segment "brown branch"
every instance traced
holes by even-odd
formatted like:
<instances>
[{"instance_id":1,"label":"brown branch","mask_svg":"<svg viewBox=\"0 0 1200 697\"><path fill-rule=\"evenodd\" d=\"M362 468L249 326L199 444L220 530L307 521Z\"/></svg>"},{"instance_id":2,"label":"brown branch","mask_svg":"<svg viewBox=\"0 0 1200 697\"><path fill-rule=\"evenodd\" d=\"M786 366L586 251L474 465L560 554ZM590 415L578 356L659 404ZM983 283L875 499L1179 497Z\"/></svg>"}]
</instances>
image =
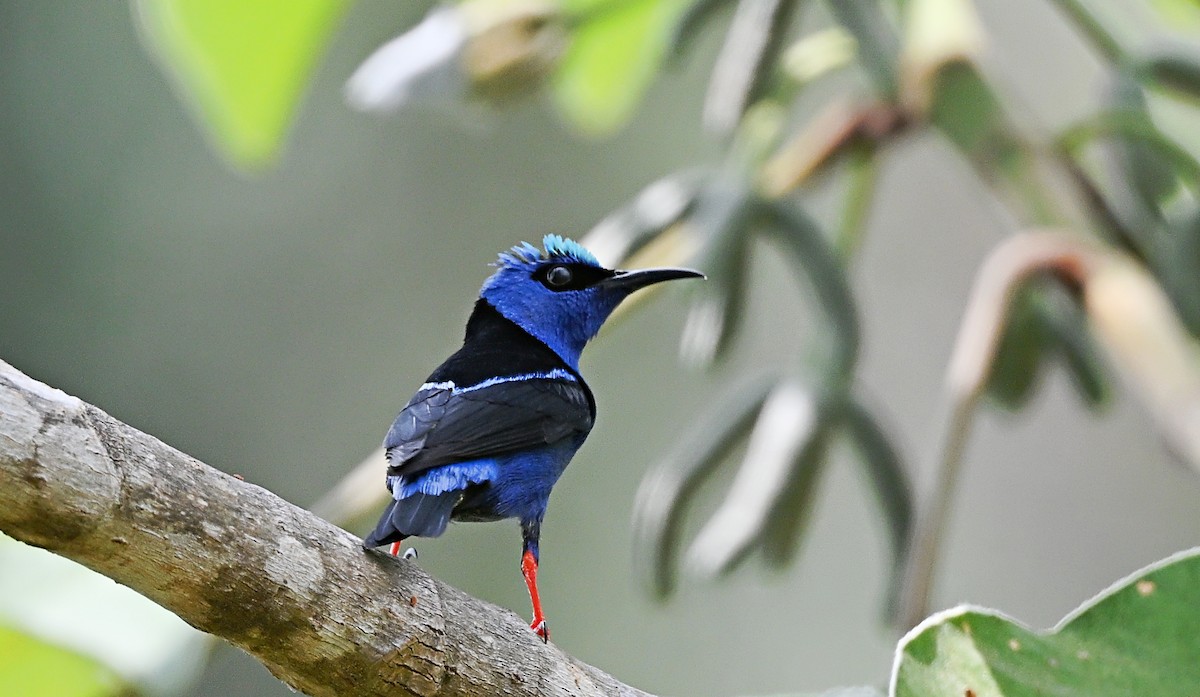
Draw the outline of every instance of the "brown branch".
<instances>
[{"instance_id":1,"label":"brown branch","mask_svg":"<svg viewBox=\"0 0 1200 697\"><path fill-rule=\"evenodd\" d=\"M435 580L414 564L362 550L358 538L252 484L220 472L81 401L31 379L0 360L0 529L12 537L68 557L146 595L198 628L228 640L257 657L282 681L311 695L646 695L538 640L519 617Z\"/></svg>"}]
</instances>

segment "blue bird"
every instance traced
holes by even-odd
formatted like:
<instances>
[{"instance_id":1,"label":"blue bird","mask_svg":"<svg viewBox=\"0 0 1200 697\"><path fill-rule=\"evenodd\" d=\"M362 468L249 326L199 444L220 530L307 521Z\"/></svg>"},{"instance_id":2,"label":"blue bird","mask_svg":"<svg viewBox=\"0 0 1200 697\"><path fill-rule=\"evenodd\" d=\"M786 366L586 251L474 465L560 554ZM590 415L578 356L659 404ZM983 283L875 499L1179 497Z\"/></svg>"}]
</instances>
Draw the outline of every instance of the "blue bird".
<instances>
[{"instance_id":1,"label":"blue bird","mask_svg":"<svg viewBox=\"0 0 1200 697\"><path fill-rule=\"evenodd\" d=\"M436 369L397 416L384 441L388 464L386 484L393 498L363 545L368 549L391 543L395 555L401 541L410 536L435 537L442 534L450 521L489 521L518 518L523 538L521 566L534 612L531 628L546 642L549 634L537 587L540 529L552 488L591 430L596 412L595 400L578 367L581 351L616 307L635 290L663 281L704 276L689 269L665 268L626 271L605 269L584 246L554 234L543 238L544 252L526 242L500 255L494 272L485 282L467 324L463 346Z\"/></svg>"}]
</instances>

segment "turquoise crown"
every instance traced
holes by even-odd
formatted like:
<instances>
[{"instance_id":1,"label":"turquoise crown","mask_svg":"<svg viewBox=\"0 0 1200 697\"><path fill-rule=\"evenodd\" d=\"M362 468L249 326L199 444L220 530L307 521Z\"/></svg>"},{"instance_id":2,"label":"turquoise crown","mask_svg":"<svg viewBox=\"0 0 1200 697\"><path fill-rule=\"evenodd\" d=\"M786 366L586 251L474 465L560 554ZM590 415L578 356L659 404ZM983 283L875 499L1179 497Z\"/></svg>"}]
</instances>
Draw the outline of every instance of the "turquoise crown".
<instances>
[{"instance_id":1,"label":"turquoise crown","mask_svg":"<svg viewBox=\"0 0 1200 697\"><path fill-rule=\"evenodd\" d=\"M506 266L523 267L536 265L548 261L559 261L567 263L581 263L599 267L601 265L595 256L578 242L555 234L546 234L542 241L544 251L527 242L523 242L500 254L495 266Z\"/></svg>"}]
</instances>

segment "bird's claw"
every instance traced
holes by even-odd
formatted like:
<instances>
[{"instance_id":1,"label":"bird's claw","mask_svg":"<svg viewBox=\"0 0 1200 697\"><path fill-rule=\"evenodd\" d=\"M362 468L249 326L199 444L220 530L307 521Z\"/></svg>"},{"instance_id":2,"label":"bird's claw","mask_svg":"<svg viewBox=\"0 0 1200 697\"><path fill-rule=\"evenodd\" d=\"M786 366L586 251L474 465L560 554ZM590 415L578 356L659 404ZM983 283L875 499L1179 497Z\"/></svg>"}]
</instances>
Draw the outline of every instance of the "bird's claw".
<instances>
[{"instance_id":1,"label":"bird's claw","mask_svg":"<svg viewBox=\"0 0 1200 697\"><path fill-rule=\"evenodd\" d=\"M529 627L542 639L544 643L548 643L549 637L549 633L548 626L544 618L535 618Z\"/></svg>"}]
</instances>

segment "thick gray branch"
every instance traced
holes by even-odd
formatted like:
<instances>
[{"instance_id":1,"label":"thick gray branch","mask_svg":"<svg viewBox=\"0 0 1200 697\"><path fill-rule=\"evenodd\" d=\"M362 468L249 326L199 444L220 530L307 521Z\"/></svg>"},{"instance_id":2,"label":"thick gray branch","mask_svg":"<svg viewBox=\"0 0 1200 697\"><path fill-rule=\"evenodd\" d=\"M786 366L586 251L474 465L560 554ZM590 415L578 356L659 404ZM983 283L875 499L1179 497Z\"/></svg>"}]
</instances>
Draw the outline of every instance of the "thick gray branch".
<instances>
[{"instance_id":1,"label":"thick gray branch","mask_svg":"<svg viewBox=\"0 0 1200 697\"><path fill-rule=\"evenodd\" d=\"M646 695L538 640L519 617L432 579L415 565L361 549L358 538L252 484L221 473L77 399L31 379L0 360L0 531L72 559L143 593L198 628L228 640L256 656L280 679L309 695Z\"/></svg>"}]
</instances>

